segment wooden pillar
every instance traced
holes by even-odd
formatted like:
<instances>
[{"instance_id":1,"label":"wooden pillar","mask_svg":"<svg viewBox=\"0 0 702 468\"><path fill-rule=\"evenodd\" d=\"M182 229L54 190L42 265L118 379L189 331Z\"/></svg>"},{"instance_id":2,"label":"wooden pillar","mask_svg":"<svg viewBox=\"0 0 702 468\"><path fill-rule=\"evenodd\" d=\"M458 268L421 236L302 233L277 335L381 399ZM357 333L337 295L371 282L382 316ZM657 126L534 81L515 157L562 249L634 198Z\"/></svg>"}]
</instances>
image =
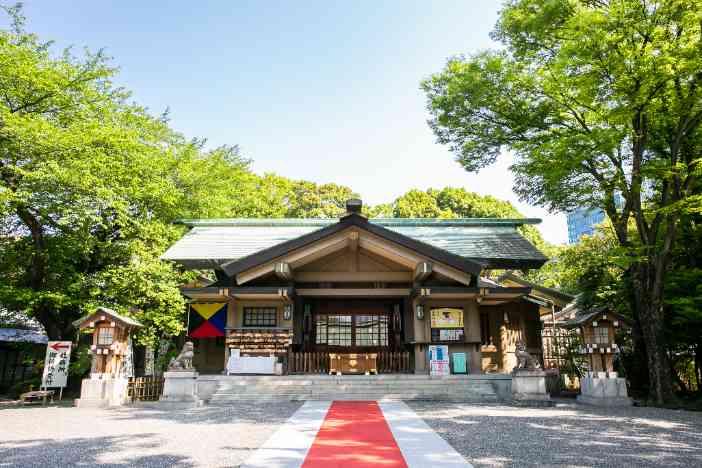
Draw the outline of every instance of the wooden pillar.
<instances>
[{"instance_id":1,"label":"wooden pillar","mask_svg":"<svg viewBox=\"0 0 702 468\"><path fill-rule=\"evenodd\" d=\"M503 319L507 313L504 308L500 308L500 310L502 317L500 317L500 322L499 335L501 363L500 365L501 371L506 373L512 371L509 369L510 365L508 353L509 345L509 334L508 323Z\"/></svg>"}]
</instances>

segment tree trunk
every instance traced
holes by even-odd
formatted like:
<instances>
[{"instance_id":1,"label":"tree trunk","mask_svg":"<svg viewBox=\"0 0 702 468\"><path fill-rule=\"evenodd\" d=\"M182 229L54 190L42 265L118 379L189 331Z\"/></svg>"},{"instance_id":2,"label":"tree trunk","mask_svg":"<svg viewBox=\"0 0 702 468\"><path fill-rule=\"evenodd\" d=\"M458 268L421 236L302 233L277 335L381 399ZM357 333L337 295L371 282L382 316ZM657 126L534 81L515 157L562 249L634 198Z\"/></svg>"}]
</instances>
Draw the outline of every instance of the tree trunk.
<instances>
[{"instance_id":1,"label":"tree trunk","mask_svg":"<svg viewBox=\"0 0 702 468\"><path fill-rule=\"evenodd\" d=\"M695 373L697 388L697 392L702 396L702 343L697 343L695 350Z\"/></svg>"},{"instance_id":2,"label":"tree trunk","mask_svg":"<svg viewBox=\"0 0 702 468\"><path fill-rule=\"evenodd\" d=\"M636 311L638 314L641 331L646 348L649 380L649 398L659 405L669 401L673 398L673 393L669 361L666 351L662 302L662 289L653 286L655 276L652 272L653 265L643 262L634 266L633 285Z\"/></svg>"}]
</instances>

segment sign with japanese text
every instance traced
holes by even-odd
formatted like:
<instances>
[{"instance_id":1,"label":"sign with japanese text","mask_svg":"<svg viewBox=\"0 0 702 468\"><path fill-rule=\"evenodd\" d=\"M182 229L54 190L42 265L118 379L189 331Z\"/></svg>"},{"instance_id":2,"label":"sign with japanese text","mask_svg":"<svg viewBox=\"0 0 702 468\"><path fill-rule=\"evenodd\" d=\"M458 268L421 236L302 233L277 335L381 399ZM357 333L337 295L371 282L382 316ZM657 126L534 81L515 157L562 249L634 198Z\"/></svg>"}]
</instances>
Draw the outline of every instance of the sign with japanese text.
<instances>
[{"instance_id":1,"label":"sign with japanese text","mask_svg":"<svg viewBox=\"0 0 702 468\"><path fill-rule=\"evenodd\" d=\"M71 341L49 341L47 345L47 350L45 360L45 365L42 380L42 387L47 388L65 387L67 384L71 350Z\"/></svg>"},{"instance_id":2,"label":"sign with japanese text","mask_svg":"<svg viewBox=\"0 0 702 468\"><path fill-rule=\"evenodd\" d=\"M430 375L440 376L450 374L448 345L431 345L429 349Z\"/></svg>"},{"instance_id":3,"label":"sign with japanese text","mask_svg":"<svg viewBox=\"0 0 702 468\"><path fill-rule=\"evenodd\" d=\"M463 309L451 308L436 308L431 310L431 328L463 328Z\"/></svg>"}]
</instances>

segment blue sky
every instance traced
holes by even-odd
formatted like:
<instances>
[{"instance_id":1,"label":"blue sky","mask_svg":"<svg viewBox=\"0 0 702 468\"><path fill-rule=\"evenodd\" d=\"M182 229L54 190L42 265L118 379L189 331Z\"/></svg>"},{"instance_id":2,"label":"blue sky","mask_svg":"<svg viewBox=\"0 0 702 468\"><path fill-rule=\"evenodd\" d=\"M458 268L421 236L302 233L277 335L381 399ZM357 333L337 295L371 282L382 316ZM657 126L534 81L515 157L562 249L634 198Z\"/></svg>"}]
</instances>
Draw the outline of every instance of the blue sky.
<instances>
[{"instance_id":1,"label":"blue sky","mask_svg":"<svg viewBox=\"0 0 702 468\"><path fill-rule=\"evenodd\" d=\"M412 188L455 186L512 201L525 215L544 218L541 230L551 242L564 242L568 236L564 217L519 202L513 192L508 157L478 175L464 172L445 147L438 144L426 123L425 99L418 82L441 69L448 57L497 46L488 38L500 8L497 0L447 1L228 1L110 2L26 0L24 5L29 28L45 39L55 39L57 46L104 48L121 70L117 82L133 91L135 100L157 114L169 107L173 127L189 136L207 137L210 145L239 144L244 154L253 159L255 172L275 172L288 177L349 185L369 204L388 202Z\"/></svg>"}]
</instances>

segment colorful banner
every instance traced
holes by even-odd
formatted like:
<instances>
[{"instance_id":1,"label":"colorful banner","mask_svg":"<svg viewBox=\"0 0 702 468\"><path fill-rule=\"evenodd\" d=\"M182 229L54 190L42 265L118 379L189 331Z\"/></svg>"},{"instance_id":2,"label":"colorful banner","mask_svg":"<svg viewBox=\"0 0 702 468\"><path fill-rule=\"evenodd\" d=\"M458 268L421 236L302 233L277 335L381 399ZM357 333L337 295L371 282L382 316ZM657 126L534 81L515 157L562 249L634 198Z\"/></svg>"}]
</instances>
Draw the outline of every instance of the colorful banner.
<instances>
[{"instance_id":1,"label":"colorful banner","mask_svg":"<svg viewBox=\"0 0 702 468\"><path fill-rule=\"evenodd\" d=\"M449 308L436 308L431 310L431 328L463 328L463 309Z\"/></svg>"},{"instance_id":2,"label":"colorful banner","mask_svg":"<svg viewBox=\"0 0 702 468\"><path fill-rule=\"evenodd\" d=\"M190 308L188 326L189 331L188 336L195 338L209 338L225 336L225 330L227 314L227 303L191 303Z\"/></svg>"}]
</instances>

